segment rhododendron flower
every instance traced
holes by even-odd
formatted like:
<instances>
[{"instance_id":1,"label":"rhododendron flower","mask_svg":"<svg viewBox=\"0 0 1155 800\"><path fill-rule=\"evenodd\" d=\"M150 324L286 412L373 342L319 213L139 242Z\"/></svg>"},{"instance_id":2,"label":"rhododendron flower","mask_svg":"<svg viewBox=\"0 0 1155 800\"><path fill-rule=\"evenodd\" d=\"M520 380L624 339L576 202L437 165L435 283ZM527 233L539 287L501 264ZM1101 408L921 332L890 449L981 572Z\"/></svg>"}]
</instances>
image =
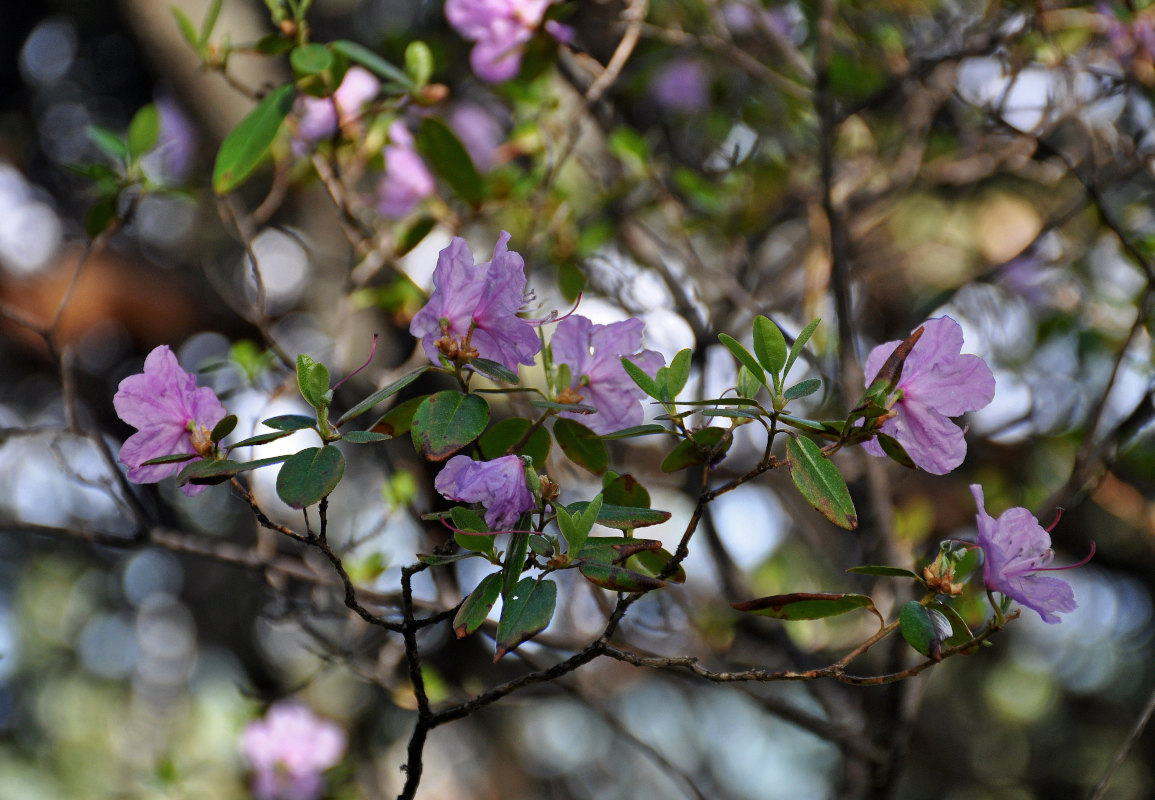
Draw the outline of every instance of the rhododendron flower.
<instances>
[{"instance_id":1,"label":"rhododendron flower","mask_svg":"<svg viewBox=\"0 0 1155 800\"><path fill-rule=\"evenodd\" d=\"M250 722L241 735L241 747L254 772L253 793L260 800L317 800L324 788L322 773L340 762L346 747L346 732L336 723L318 717L306 707L288 701L272 705L263 719Z\"/></svg>"},{"instance_id":2,"label":"rhododendron flower","mask_svg":"<svg viewBox=\"0 0 1155 800\"><path fill-rule=\"evenodd\" d=\"M650 90L656 103L669 112L688 114L694 114L705 110L709 104L709 80L703 64L695 59L683 58L674 60L662 67L651 83Z\"/></svg>"},{"instance_id":3,"label":"rhododendron flower","mask_svg":"<svg viewBox=\"0 0 1155 800\"><path fill-rule=\"evenodd\" d=\"M597 409L596 413L587 415L564 411L561 416L573 418L600 434L609 433L643 423L643 412L641 401L646 395L628 375L621 363L621 356L628 356L631 361L652 377L664 363L664 357L656 351L642 349L643 321L631 319L606 325L595 324L583 316L575 315L563 319L558 325L550 344L554 365L568 365L571 375L570 398Z\"/></svg>"},{"instance_id":4,"label":"rhododendron flower","mask_svg":"<svg viewBox=\"0 0 1155 800\"><path fill-rule=\"evenodd\" d=\"M988 589L998 592L1037 612L1045 623L1054 624L1061 621L1055 612L1069 612L1077 607L1070 584L1060 579L1033 574L1038 572L1071 567L1053 568L1048 567L1054 555L1049 534L1026 508L1018 507L1008 509L995 520L985 510L984 496L981 486L975 484L970 487L977 506L978 545L984 552L984 580Z\"/></svg>"},{"instance_id":5,"label":"rhododendron flower","mask_svg":"<svg viewBox=\"0 0 1155 800\"><path fill-rule=\"evenodd\" d=\"M298 102L300 113L297 129L297 137L306 142L315 142L330 136L341 126L345 125L359 117L365 104L374 99L380 91L380 83L374 75L364 68L354 66L347 70L341 84L331 97L320 97L304 96Z\"/></svg>"},{"instance_id":6,"label":"rhododendron flower","mask_svg":"<svg viewBox=\"0 0 1155 800\"><path fill-rule=\"evenodd\" d=\"M519 70L524 47L540 24L548 7L554 0L445 0L445 17L462 37L475 43L470 56L471 67L479 77L490 82L501 82L514 77Z\"/></svg>"},{"instance_id":7,"label":"rhododendron flower","mask_svg":"<svg viewBox=\"0 0 1155 800\"><path fill-rule=\"evenodd\" d=\"M435 480L435 489L448 499L464 502L477 502L485 507L485 522L492 531L507 531L515 525L522 514L535 508L536 502L527 485L524 462L518 455L507 455L488 461L475 461L466 456L458 455L450 459Z\"/></svg>"},{"instance_id":8,"label":"rhododendron flower","mask_svg":"<svg viewBox=\"0 0 1155 800\"><path fill-rule=\"evenodd\" d=\"M120 452L120 461L128 467L127 479L136 483L155 483L178 473L188 462L144 466L144 462L163 456L178 454L206 454L212 446L209 433L228 414L211 388L197 388L195 376L184 371L169 346L160 345L146 357L143 373L130 376L121 381L113 400L116 413L124 421L139 430L124 442ZM193 496L205 490L207 486L189 484L181 487L186 495Z\"/></svg>"},{"instance_id":9,"label":"rhododendron flower","mask_svg":"<svg viewBox=\"0 0 1155 800\"><path fill-rule=\"evenodd\" d=\"M385 173L379 184L377 209L381 215L390 218L400 218L412 211L420 201L434 193L435 189L434 179L427 166L415 149L413 136L402 121L396 120L389 128L389 144L384 149Z\"/></svg>"},{"instance_id":10,"label":"rhododendron flower","mask_svg":"<svg viewBox=\"0 0 1155 800\"><path fill-rule=\"evenodd\" d=\"M895 415L883 423L880 431L897 439L917 466L933 474L946 474L961 464L967 454L963 430L948 419L970 411L977 411L991 402L995 391L995 379L989 367L978 355L960 355L963 339L961 326L948 316L926 321L923 326L924 332L906 358L894 397L892 409ZM893 341L874 347L865 362L868 387L888 358L901 342ZM872 440L862 445L866 451L877 456L885 455L877 440Z\"/></svg>"},{"instance_id":11,"label":"rhododendron flower","mask_svg":"<svg viewBox=\"0 0 1155 800\"><path fill-rule=\"evenodd\" d=\"M495 247L492 261L477 266L465 240L457 236L441 253L433 275L434 291L426 305L413 317L409 333L420 339L427 355L433 363L438 364L440 352L464 360L478 356L500 363L511 371L517 371L518 364L533 365L541 344L532 324L516 316L525 299L524 263L520 255L507 249L510 233L503 231Z\"/></svg>"}]
</instances>

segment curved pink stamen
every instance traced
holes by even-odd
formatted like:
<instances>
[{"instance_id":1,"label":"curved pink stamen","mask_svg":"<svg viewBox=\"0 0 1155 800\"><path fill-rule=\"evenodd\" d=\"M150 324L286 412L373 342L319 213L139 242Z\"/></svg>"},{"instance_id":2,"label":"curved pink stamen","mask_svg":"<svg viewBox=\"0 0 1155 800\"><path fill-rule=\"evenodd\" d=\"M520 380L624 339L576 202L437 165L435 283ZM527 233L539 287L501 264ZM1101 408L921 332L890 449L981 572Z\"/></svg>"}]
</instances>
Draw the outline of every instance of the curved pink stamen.
<instances>
[{"instance_id":1,"label":"curved pink stamen","mask_svg":"<svg viewBox=\"0 0 1155 800\"><path fill-rule=\"evenodd\" d=\"M1096 551L1096 544L1092 540L1089 554L1083 559L1076 563L1059 567L1048 567L1038 568L1033 571L1059 571L1072 569L1086 565L1094 555Z\"/></svg>"},{"instance_id":2,"label":"curved pink stamen","mask_svg":"<svg viewBox=\"0 0 1155 800\"><path fill-rule=\"evenodd\" d=\"M1056 516L1054 520L1049 527L1045 528L1048 533L1052 532L1059 522L1064 511L1063 507L1058 507L1056 510ZM1092 548L1092 554L1094 551ZM1092 545L1093 548L1093 542Z\"/></svg>"},{"instance_id":3,"label":"curved pink stamen","mask_svg":"<svg viewBox=\"0 0 1155 800\"><path fill-rule=\"evenodd\" d=\"M555 310L545 317L537 319L524 319L525 322L535 325L541 325L549 323L558 322L574 314L577 310L582 298L580 291L573 307L566 314L559 316L557 311Z\"/></svg>"},{"instance_id":4,"label":"curved pink stamen","mask_svg":"<svg viewBox=\"0 0 1155 800\"><path fill-rule=\"evenodd\" d=\"M332 387L332 391L336 391L337 389L351 378L367 367L374 357L378 339L378 334L374 333L371 345L371 351L368 358L364 364L346 376Z\"/></svg>"}]
</instances>

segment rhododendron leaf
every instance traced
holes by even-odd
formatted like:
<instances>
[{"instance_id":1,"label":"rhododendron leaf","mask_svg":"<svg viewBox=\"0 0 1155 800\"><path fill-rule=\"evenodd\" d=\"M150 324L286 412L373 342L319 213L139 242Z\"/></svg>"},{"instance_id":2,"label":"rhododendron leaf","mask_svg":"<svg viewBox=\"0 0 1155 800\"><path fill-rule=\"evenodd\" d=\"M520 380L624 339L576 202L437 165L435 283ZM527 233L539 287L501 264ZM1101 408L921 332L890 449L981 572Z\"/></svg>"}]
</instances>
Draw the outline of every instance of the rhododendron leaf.
<instances>
[{"instance_id":1,"label":"rhododendron leaf","mask_svg":"<svg viewBox=\"0 0 1155 800\"><path fill-rule=\"evenodd\" d=\"M603 440L610 440L636 437L669 432L664 426L652 423L638 426L632 426L621 430L606 434L602 434L598 437Z\"/></svg>"},{"instance_id":2,"label":"rhododendron leaf","mask_svg":"<svg viewBox=\"0 0 1155 800\"><path fill-rule=\"evenodd\" d=\"M788 400L792 400L802 398L814 393L821 387L821 380L817 379L809 379L800 382L789 388L783 392L783 397Z\"/></svg>"},{"instance_id":3,"label":"rhododendron leaf","mask_svg":"<svg viewBox=\"0 0 1155 800\"><path fill-rule=\"evenodd\" d=\"M243 447L265 444L285 437L290 435L295 431L289 430L260 434L233 443L228 446L228 450L231 451Z\"/></svg>"},{"instance_id":4,"label":"rhododendron leaf","mask_svg":"<svg viewBox=\"0 0 1155 800\"><path fill-rule=\"evenodd\" d=\"M724 428L710 427L692 433L692 438L681 441L664 459L661 465L662 472L673 472L697 464L701 464L728 451L733 442L732 438L726 435L728 431Z\"/></svg>"},{"instance_id":5,"label":"rhododendron leaf","mask_svg":"<svg viewBox=\"0 0 1155 800\"><path fill-rule=\"evenodd\" d=\"M515 417L498 422L488 430L478 439L483 459L494 459L510 453L511 448L524 438L532 423L525 418ZM547 430L538 426L525 443L513 454L530 456L535 469L540 470L544 467L552 446L552 440Z\"/></svg>"},{"instance_id":6,"label":"rhododendron leaf","mask_svg":"<svg viewBox=\"0 0 1155 800\"><path fill-rule=\"evenodd\" d=\"M88 210L85 216L84 225L85 232L90 238L94 239L106 230L118 217L118 196L114 194L96 200Z\"/></svg>"},{"instance_id":7,"label":"rhododendron leaf","mask_svg":"<svg viewBox=\"0 0 1155 800\"><path fill-rule=\"evenodd\" d=\"M85 128L87 136L102 152L116 160L123 161L128 160L129 152L127 142L118 134L110 129L97 125L90 125Z\"/></svg>"},{"instance_id":8,"label":"rhododendron leaf","mask_svg":"<svg viewBox=\"0 0 1155 800\"><path fill-rule=\"evenodd\" d=\"M482 553L471 551L446 555L442 554L417 554L417 557L420 562L431 566L440 566L454 563L471 558L483 557Z\"/></svg>"},{"instance_id":9,"label":"rhododendron leaf","mask_svg":"<svg viewBox=\"0 0 1155 800\"><path fill-rule=\"evenodd\" d=\"M775 595L737 603L731 603L732 608L743 612L785 620L810 620L839 615L861 608L865 608L881 618L871 598L865 595L849 593L790 593L792 594Z\"/></svg>"},{"instance_id":10,"label":"rhododendron leaf","mask_svg":"<svg viewBox=\"0 0 1155 800\"><path fill-rule=\"evenodd\" d=\"M603 504L598 512L597 523L608 527L620 529L627 529L650 526L660 524L668 520L671 516L670 512L645 508L641 508ZM578 501L565 506L572 513L584 510L589 505L588 501Z\"/></svg>"},{"instance_id":11,"label":"rhododendron leaf","mask_svg":"<svg viewBox=\"0 0 1155 800\"><path fill-rule=\"evenodd\" d=\"M467 151L455 134L439 118L427 117L422 120L416 138L416 148L432 168L456 193L459 197L473 207L479 206L485 196L485 184L473 163Z\"/></svg>"},{"instance_id":12,"label":"rhododendron leaf","mask_svg":"<svg viewBox=\"0 0 1155 800\"><path fill-rule=\"evenodd\" d=\"M788 352L785 339L781 331L773 321L764 316L760 315L755 317L753 325L753 342L755 355L760 363L775 379L775 384L779 381L778 377L786 362Z\"/></svg>"},{"instance_id":13,"label":"rhododendron leaf","mask_svg":"<svg viewBox=\"0 0 1155 800\"><path fill-rule=\"evenodd\" d=\"M889 435L879 432L876 436L877 441L884 453L894 461L907 468L914 469L916 465L900 442L893 437Z\"/></svg>"},{"instance_id":14,"label":"rhododendron leaf","mask_svg":"<svg viewBox=\"0 0 1155 800\"><path fill-rule=\"evenodd\" d=\"M529 538L529 549L539 556L548 557L552 556L556 551L556 537L549 537L537 534L532 534Z\"/></svg>"},{"instance_id":15,"label":"rhododendron leaf","mask_svg":"<svg viewBox=\"0 0 1155 800\"><path fill-rule=\"evenodd\" d=\"M537 408L545 409L562 412L569 412L583 414L591 414L596 413L597 409L589 405L578 403L563 403L536 398L530 400L530 405Z\"/></svg>"},{"instance_id":16,"label":"rhododendron leaf","mask_svg":"<svg viewBox=\"0 0 1155 800\"><path fill-rule=\"evenodd\" d=\"M212 183L214 192L222 195L234 190L246 180L266 158L285 118L292 109L295 97L295 86L290 83L277 88L264 97L252 111L227 135L218 152L214 166Z\"/></svg>"},{"instance_id":17,"label":"rhododendron leaf","mask_svg":"<svg viewBox=\"0 0 1155 800\"><path fill-rule=\"evenodd\" d=\"M672 400L683 390L690 374L691 360L692 353L690 349L683 349L676 354L668 367L666 367L664 386L659 387L664 390L665 399Z\"/></svg>"},{"instance_id":18,"label":"rhododendron leaf","mask_svg":"<svg viewBox=\"0 0 1155 800\"><path fill-rule=\"evenodd\" d=\"M280 431L289 432L311 428L315 426L317 422L315 418L303 415L290 414L288 415L282 415L267 419L262 421L262 424Z\"/></svg>"},{"instance_id":19,"label":"rhododendron leaf","mask_svg":"<svg viewBox=\"0 0 1155 800\"><path fill-rule=\"evenodd\" d=\"M664 587L666 582L650 576L621 567L596 561L584 562L579 565L579 570L584 577L592 583L600 587L614 591L629 592L645 592Z\"/></svg>"},{"instance_id":20,"label":"rhododendron leaf","mask_svg":"<svg viewBox=\"0 0 1155 800\"><path fill-rule=\"evenodd\" d=\"M628 566L638 571L655 576L661 574L673 558L672 554L663 548L646 550L632 556L627 562ZM666 580L678 583L684 583L687 577L685 569L679 564L672 575L667 576Z\"/></svg>"},{"instance_id":21,"label":"rhododendron leaf","mask_svg":"<svg viewBox=\"0 0 1155 800\"><path fill-rule=\"evenodd\" d=\"M924 606L917 601L912 600L905 604L900 613L900 630L905 640L919 653L937 662L942 660L942 645L952 635L951 623L938 611Z\"/></svg>"},{"instance_id":22,"label":"rhododendron leaf","mask_svg":"<svg viewBox=\"0 0 1155 800\"><path fill-rule=\"evenodd\" d=\"M493 360L478 357L470 360L469 365L473 369L487 377L495 379L502 382L515 385L519 383L519 378L516 372L508 369L503 365Z\"/></svg>"},{"instance_id":23,"label":"rhododendron leaf","mask_svg":"<svg viewBox=\"0 0 1155 800\"><path fill-rule=\"evenodd\" d=\"M436 225L437 220L433 216L424 215L419 218L399 236L396 247L396 255L400 257L408 253L424 240Z\"/></svg>"},{"instance_id":24,"label":"rhododendron leaf","mask_svg":"<svg viewBox=\"0 0 1155 800\"><path fill-rule=\"evenodd\" d=\"M606 563L621 563L631 556L648 551L656 551L661 549L661 541L652 539L641 539L629 537L589 537L577 554L577 558L585 560L600 561Z\"/></svg>"},{"instance_id":25,"label":"rhododendron leaf","mask_svg":"<svg viewBox=\"0 0 1155 800\"><path fill-rule=\"evenodd\" d=\"M369 429L396 437L410 431L415 413L422 403L428 398L427 394L411 399L399 404L380 417Z\"/></svg>"},{"instance_id":26,"label":"rhododendron leaf","mask_svg":"<svg viewBox=\"0 0 1155 800\"><path fill-rule=\"evenodd\" d=\"M180 463L199 457L194 453L180 453L158 457L141 462L141 466L148 466L162 464Z\"/></svg>"},{"instance_id":27,"label":"rhododendron leaf","mask_svg":"<svg viewBox=\"0 0 1155 800\"><path fill-rule=\"evenodd\" d=\"M539 581L528 577L521 580L505 600L497 630L497 644L494 661L500 660L504 655L546 628L552 618L555 609L557 592L556 584L548 579Z\"/></svg>"},{"instance_id":28,"label":"rhododendron leaf","mask_svg":"<svg viewBox=\"0 0 1155 800\"><path fill-rule=\"evenodd\" d=\"M489 529L480 515L470 509L460 506L455 506L450 511L450 517L455 527L463 531L478 533L488 533ZM492 542L492 537L487 537L488 541Z\"/></svg>"},{"instance_id":29,"label":"rhododendron leaf","mask_svg":"<svg viewBox=\"0 0 1155 800\"><path fill-rule=\"evenodd\" d=\"M466 395L453 390L440 392L424 399L413 416L411 432L415 447L426 459L441 462L482 434L489 419L490 411L488 405L481 396L474 394Z\"/></svg>"},{"instance_id":30,"label":"rhododendron leaf","mask_svg":"<svg viewBox=\"0 0 1155 800\"><path fill-rule=\"evenodd\" d=\"M453 628L457 637L462 638L473 632L485 622L491 609L500 595L501 583L501 575L498 571L488 575L482 580L461 605L453 621Z\"/></svg>"},{"instance_id":31,"label":"rhododendron leaf","mask_svg":"<svg viewBox=\"0 0 1155 800\"><path fill-rule=\"evenodd\" d=\"M954 575L955 575L953 582L962 584L968 581L982 563L983 553L982 549L978 547L972 547L960 558L955 562Z\"/></svg>"},{"instance_id":32,"label":"rhododendron leaf","mask_svg":"<svg viewBox=\"0 0 1155 800\"><path fill-rule=\"evenodd\" d=\"M705 409L700 412L703 417L716 417L740 419L759 419L762 415L758 412L745 409L723 409Z\"/></svg>"},{"instance_id":33,"label":"rhododendron leaf","mask_svg":"<svg viewBox=\"0 0 1155 800\"><path fill-rule=\"evenodd\" d=\"M611 505L640 508L651 508L651 498L645 487L630 474L616 475L608 480L603 479L603 495L606 503ZM607 473L605 477L609 477L612 473Z\"/></svg>"},{"instance_id":34,"label":"rhododendron leaf","mask_svg":"<svg viewBox=\"0 0 1155 800\"><path fill-rule=\"evenodd\" d=\"M151 150L156 146L159 136L159 114L155 105L150 103L140 108L133 117L129 125L126 140L128 152L131 158L136 159Z\"/></svg>"},{"instance_id":35,"label":"rhododendron leaf","mask_svg":"<svg viewBox=\"0 0 1155 800\"><path fill-rule=\"evenodd\" d=\"M609 456L605 445L595 433L587 427L572 420L562 418L556 420L553 429L554 437L564 453L571 461L596 475L602 475L608 466Z\"/></svg>"},{"instance_id":36,"label":"rhododendron leaf","mask_svg":"<svg viewBox=\"0 0 1155 800\"><path fill-rule=\"evenodd\" d=\"M639 367L632 362L629 358L622 356L621 361L622 365L628 375L649 397L660 401L663 399L661 390L656 381L647 374Z\"/></svg>"},{"instance_id":37,"label":"rhododendron leaf","mask_svg":"<svg viewBox=\"0 0 1155 800\"><path fill-rule=\"evenodd\" d=\"M718 339L731 352L741 365L745 366L750 372L763 386L767 386L764 370L755 357L739 342L732 337L724 333L718 335Z\"/></svg>"},{"instance_id":38,"label":"rhododendron leaf","mask_svg":"<svg viewBox=\"0 0 1155 800\"><path fill-rule=\"evenodd\" d=\"M881 565L866 565L853 567L845 570L850 573L870 575L881 577L892 577L913 579L921 583L922 579L918 574L913 571L908 569Z\"/></svg>"},{"instance_id":39,"label":"rhododendron leaf","mask_svg":"<svg viewBox=\"0 0 1155 800\"><path fill-rule=\"evenodd\" d=\"M342 478L345 467L345 459L340 450L331 444L319 448L313 447L300 451L287 459L278 474L276 488L278 496L291 507L301 509L318 502L334 490Z\"/></svg>"},{"instance_id":40,"label":"rhododendron leaf","mask_svg":"<svg viewBox=\"0 0 1155 800\"><path fill-rule=\"evenodd\" d=\"M510 536L507 550L505 554L502 573L503 577L502 594L507 601L516 588L519 578L523 572L528 550L528 542L529 536L528 532L519 531Z\"/></svg>"},{"instance_id":41,"label":"rhododendron leaf","mask_svg":"<svg viewBox=\"0 0 1155 800\"><path fill-rule=\"evenodd\" d=\"M567 552L572 554L580 552L594 525L603 506L603 496L600 492L583 510L571 514L564 506L555 507L558 525L567 543Z\"/></svg>"},{"instance_id":42,"label":"rhododendron leaf","mask_svg":"<svg viewBox=\"0 0 1155 800\"><path fill-rule=\"evenodd\" d=\"M311 405L319 409L328 403L326 396L329 390L330 376L326 366L315 361L306 354L299 354L297 361L297 380L300 391L304 399Z\"/></svg>"},{"instance_id":43,"label":"rhododendron leaf","mask_svg":"<svg viewBox=\"0 0 1155 800\"><path fill-rule=\"evenodd\" d=\"M238 423L238 419L236 415L227 415L213 428L210 434L210 440L215 444L217 444L233 432Z\"/></svg>"},{"instance_id":44,"label":"rhododendron leaf","mask_svg":"<svg viewBox=\"0 0 1155 800\"><path fill-rule=\"evenodd\" d=\"M358 43L347 40L338 40L331 43L333 51L366 68L384 78L397 83L406 88L416 88L407 74L402 70L392 64L373 51Z\"/></svg>"},{"instance_id":45,"label":"rhododendron leaf","mask_svg":"<svg viewBox=\"0 0 1155 800\"><path fill-rule=\"evenodd\" d=\"M177 476L178 487L186 484L203 485L219 484L241 472L281 463L287 460L289 456L283 455L246 462L238 462L226 459L197 461L183 468Z\"/></svg>"},{"instance_id":46,"label":"rhododendron leaf","mask_svg":"<svg viewBox=\"0 0 1155 800\"><path fill-rule=\"evenodd\" d=\"M406 374L384 387L374 392L359 402L343 414L335 423L339 427L346 422L368 411L380 403L397 393L418 378L433 365L425 364Z\"/></svg>"},{"instance_id":47,"label":"rhododendron leaf","mask_svg":"<svg viewBox=\"0 0 1155 800\"><path fill-rule=\"evenodd\" d=\"M315 43L308 43L295 48L290 55L290 64L296 77L300 78L318 75L333 66L334 60L332 52L323 45Z\"/></svg>"},{"instance_id":48,"label":"rhododendron leaf","mask_svg":"<svg viewBox=\"0 0 1155 800\"><path fill-rule=\"evenodd\" d=\"M974 640L973 633L957 610L945 603L935 603L930 606L932 610L936 611L946 618L951 628L951 634L943 644L948 647L954 647Z\"/></svg>"},{"instance_id":49,"label":"rhododendron leaf","mask_svg":"<svg viewBox=\"0 0 1155 800\"><path fill-rule=\"evenodd\" d=\"M812 440L805 437L792 436L787 439L786 447L790 462L791 477L797 489L810 504L832 522L840 527L852 530L857 526L857 516L844 479L838 469Z\"/></svg>"},{"instance_id":50,"label":"rhododendron leaf","mask_svg":"<svg viewBox=\"0 0 1155 800\"><path fill-rule=\"evenodd\" d=\"M739 396L744 399L754 399L763 386L755 375L746 367L743 365L739 367L737 376L736 387Z\"/></svg>"},{"instance_id":51,"label":"rhododendron leaf","mask_svg":"<svg viewBox=\"0 0 1155 800\"><path fill-rule=\"evenodd\" d=\"M175 6L171 6L170 10L176 20L178 28L188 44L196 49L199 44L197 31L191 20L185 13Z\"/></svg>"},{"instance_id":52,"label":"rhododendron leaf","mask_svg":"<svg viewBox=\"0 0 1155 800\"><path fill-rule=\"evenodd\" d=\"M355 430L344 433L341 437L346 441L356 444L384 441L393 438L387 434L365 430Z\"/></svg>"},{"instance_id":53,"label":"rhododendron leaf","mask_svg":"<svg viewBox=\"0 0 1155 800\"><path fill-rule=\"evenodd\" d=\"M782 379L784 380L795 362L802 352L806 344L821 321L820 319L815 319L804 328L799 334L790 348L782 373Z\"/></svg>"}]
</instances>

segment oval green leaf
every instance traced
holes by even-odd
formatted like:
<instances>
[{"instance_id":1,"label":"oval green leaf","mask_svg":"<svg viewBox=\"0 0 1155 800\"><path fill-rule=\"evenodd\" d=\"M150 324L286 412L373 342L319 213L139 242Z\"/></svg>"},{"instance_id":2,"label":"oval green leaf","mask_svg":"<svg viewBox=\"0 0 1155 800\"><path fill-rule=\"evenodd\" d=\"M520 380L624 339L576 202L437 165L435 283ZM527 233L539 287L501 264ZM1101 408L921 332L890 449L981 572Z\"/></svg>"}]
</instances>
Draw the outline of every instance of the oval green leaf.
<instances>
[{"instance_id":1,"label":"oval green leaf","mask_svg":"<svg viewBox=\"0 0 1155 800\"><path fill-rule=\"evenodd\" d=\"M453 628L458 638L463 638L473 632L484 623L497 599L500 595L501 583L501 572L496 572L486 576L477 586L461 605L453 621Z\"/></svg>"},{"instance_id":2,"label":"oval green leaf","mask_svg":"<svg viewBox=\"0 0 1155 800\"><path fill-rule=\"evenodd\" d=\"M609 465L609 455L606 446L594 432L587 427L573 420L561 418L556 420L553 429L553 436L567 457L576 464L596 475L602 475Z\"/></svg>"},{"instance_id":3,"label":"oval green leaf","mask_svg":"<svg viewBox=\"0 0 1155 800\"><path fill-rule=\"evenodd\" d=\"M437 393L426 398L417 408L412 420L411 433L415 448L427 459L433 461L443 461L482 434L491 414L488 405L481 396L474 394L468 395L452 390Z\"/></svg>"},{"instance_id":4,"label":"oval green leaf","mask_svg":"<svg viewBox=\"0 0 1155 800\"><path fill-rule=\"evenodd\" d=\"M733 441L732 437L725 435L729 432L725 428L709 427L693 433L691 439L682 440L666 457L660 467L663 472L674 472L696 464L701 464L728 451Z\"/></svg>"},{"instance_id":5,"label":"oval green leaf","mask_svg":"<svg viewBox=\"0 0 1155 800\"><path fill-rule=\"evenodd\" d=\"M738 361L749 370L752 376L763 386L767 386L764 370L757 360L747 351L743 345L732 337L724 333L718 335L719 342L726 346Z\"/></svg>"},{"instance_id":6,"label":"oval green leaf","mask_svg":"<svg viewBox=\"0 0 1155 800\"><path fill-rule=\"evenodd\" d=\"M289 432L311 428L315 426L317 422L315 418L303 415L290 414L288 415L282 415L267 419L262 421L262 424L280 431Z\"/></svg>"},{"instance_id":7,"label":"oval green leaf","mask_svg":"<svg viewBox=\"0 0 1155 800\"><path fill-rule=\"evenodd\" d=\"M288 457L278 474L276 488L278 496L291 507L301 509L318 502L334 490L342 478L345 466L345 460L340 450L331 445L308 448Z\"/></svg>"},{"instance_id":8,"label":"oval green leaf","mask_svg":"<svg viewBox=\"0 0 1155 800\"><path fill-rule=\"evenodd\" d=\"M952 626L945 616L936 610L928 608L913 600L905 604L900 613L900 630L907 643L921 654L939 663L942 659L942 645L952 634Z\"/></svg>"},{"instance_id":9,"label":"oval green leaf","mask_svg":"<svg viewBox=\"0 0 1155 800\"><path fill-rule=\"evenodd\" d=\"M661 524L670 518L671 512L652 509L613 505L603 503L598 513L596 522L604 526L624 530ZM572 514L584 511L590 501L577 501L566 506L567 510Z\"/></svg>"},{"instance_id":10,"label":"oval green leaf","mask_svg":"<svg viewBox=\"0 0 1155 800\"><path fill-rule=\"evenodd\" d=\"M508 652L546 628L552 618L556 603L556 584L549 580L537 581L529 577L520 580L504 603L497 631L497 644L494 661L498 661Z\"/></svg>"},{"instance_id":11,"label":"oval green leaf","mask_svg":"<svg viewBox=\"0 0 1155 800\"><path fill-rule=\"evenodd\" d=\"M865 608L881 618L870 597L865 595L844 593L790 593L792 594L775 595L737 603L731 603L732 607L743 612L785 620L813 620L839 615L861 608Z\"/></svg>"},{"instance_id":12,"label":"oval green leaf","mask_svg":"<svg viewBox=\"0 0 1155 800\"><path fill-rule=\"evenodd\" d=\"M219 149L214 166L212 184L216 194L226 194L241 185L266 158L285 118L292 108L295 97L294 84L286 84L269 93L228 135Z\"/></svg>"},{"instance_id":13,"label":"oval green leaf","mask_svg":"<svg viewBox=\"0 0 1155 800\"><path fill-rule=\"evenodd\" d=\"M821 451L817 444L805 437L791 436L787 441L786 446L791 465L791 477L796 487L810 505L839 527L851 530L857 527L857 516L844 479L838 469Z\"/></svg>"},{"instance_id":14,"label":"oval green leaf","mask_svg":"<svg viewBox=\"0 0 1155 800\"><path fill-rule=\"evenodd\" d=\"M765 316L760 315L755 317L753 327L753 342L755 354L761 365L778 381L777 377L785 365L788 351L784 336L776 324Z\"/></svg>"},{"instance_id":15,"label":"oval green leaf","mask_svg":"<svg viewBox=\"0 0 1155 800\"><path fill-rule=\"evenodd\" d=\"M600 587L614 591L627 592L645 592L664 587L666 582L650 576L621 567L596 561L591 561L579 564L579 570L584 577L592 583Z\"/></svg>"},{"instance_id":16,"label":"oval green leaf","mask_svg":"<svg viewBox=\"0 0 1155 800\"><path fill-rule=\"evenodd\" d=\"M127 146L130 157L136 159L156 146L159 136L159 116L156 106L150 103L140 108L133 117L130 123L127 134Z\"/></svg>"},{"instance_id":17,"label":"oval green leaf","mask_svg":"<svg viewBox=\"0 0 1155 800\"><path fill-rule=\"evenodd\" d=\"M296 76L300 78L317 75L332 67L334 63L333 54L323 45L316 43L308 43L295 48L290 55L290 63Z\"/></svg>"},{"instance_id":18,"label":"oval green leaf","mask_svg":"<svg viewBox=\"0 0 1155 800\"><path fill-rule=\"evenodd\" d=\"M210 440L215 444L217 444L230 434L231 434L238 424L238 419L236 415L227 415L214 427L210 434Z\"/></svg>"}]
</instances>

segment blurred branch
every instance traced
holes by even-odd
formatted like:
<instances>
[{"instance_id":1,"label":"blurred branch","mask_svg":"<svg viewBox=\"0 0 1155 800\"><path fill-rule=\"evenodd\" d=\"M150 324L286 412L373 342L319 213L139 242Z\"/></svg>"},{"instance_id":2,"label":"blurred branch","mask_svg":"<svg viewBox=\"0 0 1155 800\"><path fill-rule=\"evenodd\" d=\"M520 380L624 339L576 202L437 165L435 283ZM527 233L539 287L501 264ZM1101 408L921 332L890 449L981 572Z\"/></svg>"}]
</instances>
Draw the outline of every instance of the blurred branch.
<instances>
[{"instance_id":1,"label":"blurred branch","mask_svg":"<svg viewBox=\"0 0 1155 800\"><path fill-rule=\"evenodd\" d=\"M1151 692L1146 705L1133 726L1128 736L1118 750L1114 759L1090 796L1090 800L1101 800L1118 770L1122 766L1133 747L1138 742L1155 711L1155 691Z\"/></svg>"}]
</instances>

